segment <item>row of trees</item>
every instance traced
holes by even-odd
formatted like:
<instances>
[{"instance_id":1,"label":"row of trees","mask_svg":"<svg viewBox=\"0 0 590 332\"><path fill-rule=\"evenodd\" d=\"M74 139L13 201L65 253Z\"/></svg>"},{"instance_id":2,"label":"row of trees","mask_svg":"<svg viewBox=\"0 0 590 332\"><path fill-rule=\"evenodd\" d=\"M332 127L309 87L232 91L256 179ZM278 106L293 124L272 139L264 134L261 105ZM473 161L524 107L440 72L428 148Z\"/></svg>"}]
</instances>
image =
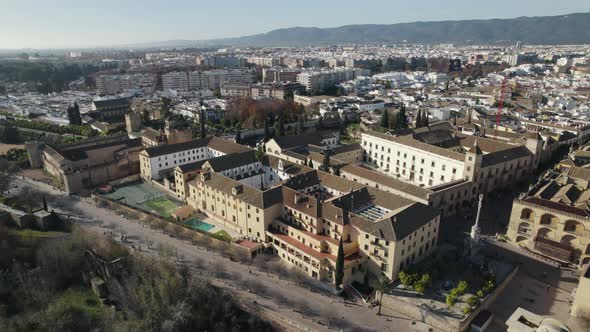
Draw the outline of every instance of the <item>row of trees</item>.
<instances>
[{"instance_id":1,"label":"row of trees","mask_svg":"<svg viewBox=\"0 0 590 332\"><path fill-rule=\"evenodd\" d=\"M398 278L403 285L407 287L411 287L420 294L424 294L427 289L432 286L433 280L429 273L424 273L420 275L419 273L409 273L404 271L400 271Z\"/></svg>"},{"instance_id":2,"label":"row of trees","mask_svg":"<svg viewBox=\"0 0 590 332\"><path fill-rule=\"evenodd\" d=\"M226 118L234 124L241 123L243 128L260 128L270 119L270 126L275 123L274 119L282 118L283 123L288 123L297 121L299 115L303 115L306 113L304 107L290 100L257 100L247 97L239 97L233 99L226 114Z\"/></svg>"},{"instance_id":3,"label":"row of trees","mask_svg":"<svg viewBox=\"0 0 590 332\"><path fill-rule=\"evenodd\" d=\"M4 125L37 130L61 134L70 134L84 136L93 136L97 135L97 132L89 126L85 125L79 125L71 124L73 125L62 126L43 121L33 120L16 119L12 120L7 120Z\"/></svg>"},{"instance_id":4,"label":"row of trees","mask_svg":"<svg viewBox=\"0 0 590 332\"><path fill-rule=\"evenodd\" d=\"M381 118L380 125L383 129L397 130L401 129L408 128L408 122L405 105L402 105L398 111L391 114L386 110L384 110Z\"/></svg>"},{"instance_id":5,"label":"row of trees","mask_svg":"<svg viewBox=\"0 0 590 332\"><path fill-rule=\"evenodd\" d=\"M426 111L419 110L416 117L415 122L415 128L428 127L429 125L429 123L428 112Z\"/></svg>"}]
</instances>

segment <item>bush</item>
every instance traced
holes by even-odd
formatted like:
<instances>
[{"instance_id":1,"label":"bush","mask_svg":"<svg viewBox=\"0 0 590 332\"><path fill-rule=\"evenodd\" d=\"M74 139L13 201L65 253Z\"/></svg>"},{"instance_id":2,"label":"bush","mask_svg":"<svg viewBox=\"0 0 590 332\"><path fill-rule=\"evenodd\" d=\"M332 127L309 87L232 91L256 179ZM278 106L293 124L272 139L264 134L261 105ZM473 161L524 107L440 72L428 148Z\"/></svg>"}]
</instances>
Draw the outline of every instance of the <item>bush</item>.
<instances>
[{"instance_id":1,"label":"bush","mask_svg":"<svg viewBox=\"0 0 590 332\"><path fill-rule=\"evenodd\" d=\"M463 280L464 281L460 281L455 289L458 296L463 295L467 290L469 286L468 282Z\"/></svg>"},{"instance_id":2,"label":"bush","mask_svg":"<svg viewBox=\"0 0 590 332\"><path fill-rule=\"evenodd\" d=\"M414 290L421 294L424 294L425 290L426 292L426 288L425 284L420 281L418 281L413 284L413 286Z\"/></svg>"},{"instance_id":3,"label":"bush","mask_svg":"<svg viewBox=\"0 0 590 332\"><path fill-rule=\"evenodd\" d=\"M401 271L398 275L398 277L400 281L404 286L408 287L412 285L413 284L413 280L412 275L403 271Z\"/></svg>"},{"instance_id":4,"label":"bush","mask_svg":"<svg viewBox=\"0 0 590 332\"><path fill-rule=\"evenodd\" d=\"M467 303L470 307L476 307L479 303L479 297L474 295L468 298Z\"/></svg>"},{"instance_id":5,"label":"bush","mask_svg":"<svg viewBox=\"0 0 590 332\"><path fill-rule=\"evenodd\" d=\"M447 295L445 301L447 305L447 306L452 307L456 302L456 295L455 295L452 293Z\"/></svg>"},{"instance_id":6,"label":"bush","mask_svg":"<svg viewBox=\"0 0 590 332\"><path fill-rule=\"evenodd\" d=\"M467 315L468 314L473 311L472 307L468 306L467 306L463 308L462 311L463 313Z\"/></svg>"},{"instance_id":7,"label":"bush","mask_svg":"<svg viewBox=\"0 0 590 332\"><path fill-rule=\"evenodd\" d=\"M428 273L424 273L418 281L417 274L416 276L412 275L411 279L414 280L413 287L418 293L423 294L424 294L428 287L429 288L432 284L432 279Z\"/></svg>"},{"instance_id":8,"label":"bush","mask_svg":"<svg viewBox=\"0 0 590 332\"><path fill-rule=\"evenodd\" d=\"M426 273L422 275L420 281L424 286L428 288L429 287L432 285L432 278L430 274L428 273Z\"/></svg>"},{"instance_id":9,"label":"bush","mask_svg":"<svg viewBox=\"0 0 590 332\"><path fill-rule=\"evenodd\" d=\"M493 280L494 279L489 278L484 284L481 289L485 295L486 295L492 292L495 288L495 284Z\"/></svg>"}]
</instances>

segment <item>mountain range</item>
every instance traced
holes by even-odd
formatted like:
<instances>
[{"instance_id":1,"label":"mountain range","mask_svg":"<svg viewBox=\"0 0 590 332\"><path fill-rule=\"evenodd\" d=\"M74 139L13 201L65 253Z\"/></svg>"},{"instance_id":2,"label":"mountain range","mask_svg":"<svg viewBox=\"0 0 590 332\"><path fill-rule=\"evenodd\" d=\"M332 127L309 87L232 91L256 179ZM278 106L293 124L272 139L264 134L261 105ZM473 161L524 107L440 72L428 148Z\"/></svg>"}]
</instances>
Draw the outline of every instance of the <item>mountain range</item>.
<instances>
[{"instance_id":1,"label":"mountain range","mask_svg":"<svg viewBox=\"0 0 590 332\"><path fill-rule=\"evenodd\" d=\"M297 27L278 29L265 33L232 38L205 40L177 40L131 45L137 47L203 47L236 46L240 47L249 46L295 46L339 44L445 43L466 44L510 43L518 41L530 44L583 44L590 43L590 13L575 13L567 15L535 17L520 17L507 19L468 20L401 23L395 24L371 24L349 25L333 28Z\"/></svg>"}]
</instances>

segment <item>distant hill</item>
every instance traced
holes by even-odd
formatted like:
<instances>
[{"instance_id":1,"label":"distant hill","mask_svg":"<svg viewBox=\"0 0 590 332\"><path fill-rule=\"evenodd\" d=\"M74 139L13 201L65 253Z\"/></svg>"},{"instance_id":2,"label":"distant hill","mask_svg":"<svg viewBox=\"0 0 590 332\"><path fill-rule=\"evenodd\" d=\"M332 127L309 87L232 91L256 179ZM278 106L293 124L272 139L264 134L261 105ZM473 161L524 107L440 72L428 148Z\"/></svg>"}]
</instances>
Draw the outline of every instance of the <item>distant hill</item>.
<instances>
[{"instance_id":1,"label":"distant hill","mask_svg":"<svg viewBox=\"0 0 590 332\"><path fill-rule=\"evenodd\" d=\"M348 43L451 43L460 44L510 42L520 41L531 44L581 44L590 43L590 13L575 13L567 15L538 17L521 17L509 19L472 20L452 21L424 22L403 23L387 25L379 24L350 25L332 28L297 27L273 30L266 33L242 37L199 41L181 40L142 44L133 46L155 47L251 46L291 46Z\"/></svg>"}]
</instances>

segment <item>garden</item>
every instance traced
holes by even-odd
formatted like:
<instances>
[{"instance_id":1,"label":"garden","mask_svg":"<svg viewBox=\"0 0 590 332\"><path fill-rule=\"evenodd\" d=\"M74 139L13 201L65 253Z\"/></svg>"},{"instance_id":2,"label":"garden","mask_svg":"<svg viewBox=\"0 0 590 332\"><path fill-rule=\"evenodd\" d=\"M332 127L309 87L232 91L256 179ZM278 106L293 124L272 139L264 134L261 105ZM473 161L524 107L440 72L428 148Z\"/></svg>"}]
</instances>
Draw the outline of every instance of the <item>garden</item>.
<instances>
[{"instance_id":1,"label":"garden","mask_svg":"<svg viewBox=\"0 0 590 332\"><path fill-rule=\"evenodd\" d=\"M436 315L451 319L462 320L476 309L495 289L508 275L514 267L502 262L491 260L486 260L483 266L476 265L455 250L442 251L438 254L408 268L399 273L397 282L393 284L388 293L403 301L425 309Z\"/></svg>"}]
</instances>

